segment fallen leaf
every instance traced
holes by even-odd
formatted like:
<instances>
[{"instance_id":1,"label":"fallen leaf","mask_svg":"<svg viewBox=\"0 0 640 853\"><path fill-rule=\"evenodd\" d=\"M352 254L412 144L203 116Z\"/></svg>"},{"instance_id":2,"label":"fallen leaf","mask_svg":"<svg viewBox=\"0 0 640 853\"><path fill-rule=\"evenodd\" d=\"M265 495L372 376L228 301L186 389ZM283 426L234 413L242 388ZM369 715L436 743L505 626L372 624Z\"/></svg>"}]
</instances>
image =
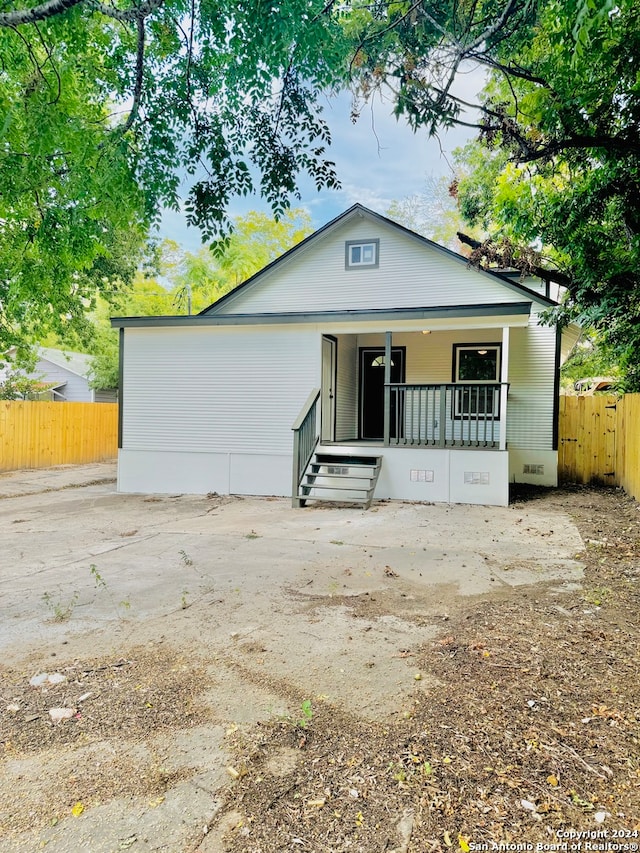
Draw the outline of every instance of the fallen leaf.
<instances>
[{"instance_id":1,"label":"fallen leaf","mask_svg":"<svg viewBox=\"0 0 640 853\"><path fill-rule=\"evenodd\" d=\"M463 853L467 853L471 850L468 837L464 836L460 834L458 836L458 842L459 846Z\"/></svg>"},{"instance_id":2,"label":"fallen leaf","mask_svg":"<svg viewBox=\"0 0 640 853\"><path fill-rule=\"evenodd\" d=\"M71 812L74 817L78 817L83 814L85 808L82 802L76 802L72 808Z\"/></svg>"}]
</instances>

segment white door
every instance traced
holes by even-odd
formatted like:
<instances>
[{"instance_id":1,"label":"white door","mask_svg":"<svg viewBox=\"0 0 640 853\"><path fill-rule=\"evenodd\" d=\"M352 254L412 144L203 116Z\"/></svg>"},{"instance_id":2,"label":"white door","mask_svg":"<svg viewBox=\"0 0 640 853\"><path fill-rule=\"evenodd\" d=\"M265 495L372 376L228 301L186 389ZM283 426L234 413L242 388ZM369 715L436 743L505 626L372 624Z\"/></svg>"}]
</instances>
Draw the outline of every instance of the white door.
<instances>
[{"instance_id":1,"label":"white door","mask_svg":"<svg viewBox=\"0 0 640 853\"><path fill-rule=\"evenodd\" d=\"M337 342L335 338L323 336L322 341L322 375L321 398L321 441L335 441L335 417L336 411L335 396Z\"/></svg>"}]
</instances>

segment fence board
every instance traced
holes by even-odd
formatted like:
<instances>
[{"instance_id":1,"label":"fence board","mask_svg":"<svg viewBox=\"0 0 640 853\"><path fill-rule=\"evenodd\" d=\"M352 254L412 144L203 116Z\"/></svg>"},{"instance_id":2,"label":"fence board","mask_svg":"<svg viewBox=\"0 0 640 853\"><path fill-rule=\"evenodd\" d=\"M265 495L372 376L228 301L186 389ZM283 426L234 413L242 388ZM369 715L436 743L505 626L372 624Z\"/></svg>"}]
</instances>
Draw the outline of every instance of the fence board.
<instances>
[{"instance_id":1,"label":"fence board","mask_svg":"<svg viewBox=\"0 0 640 853\"><path fill-rule=\"evenodd\" d=\"M0 471L16 470L22 468L37 468L65 464L77 464L115 459L117 455L117 442L118 404L104 403L94 403L23 401L0 401Z\"/></svg>"},{"instance_id":2,"label":"fence board","mask_svg":"<svg viewBox=\"0 0 640 853\"><path fill-rule=\"evenodd\" d=\"M560 481L590 484L619 485L629 494L637 499L640 495L640 430L638 426L640 415L640 394L629 394L619 398L612 396L564 396L560 398L559 423L558 474Z\"/></svg>"},{"instance_id":3,"label":"fence board","mask_svg":"<svg viewBox=\"0 0 640 853\"><path fill-rule=\"evenodd\" d=\"M617 464L620 472L619 483L627 493L636 499L640 501L640 394L623 396L618 421L619 426Z\"/></svg>"}]
</instances>

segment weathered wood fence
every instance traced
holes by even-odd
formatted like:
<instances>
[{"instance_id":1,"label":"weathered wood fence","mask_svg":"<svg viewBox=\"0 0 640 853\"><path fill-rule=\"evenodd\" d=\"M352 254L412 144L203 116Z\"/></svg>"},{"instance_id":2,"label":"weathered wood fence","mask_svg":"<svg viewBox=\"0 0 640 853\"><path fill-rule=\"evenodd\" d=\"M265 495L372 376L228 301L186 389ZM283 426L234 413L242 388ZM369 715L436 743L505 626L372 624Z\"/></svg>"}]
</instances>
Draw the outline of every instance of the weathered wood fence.
<instances>
[{"instance_id":1,"label":"weathered wood fence","mask_svg":"<svg viewBox=\"0 0 640 853\"><path fill-rule=\"evenodd\" d=\"M106 403L51 402L29 401L0 401L0 471L46 467L65 464L77 464L109 460L117 458L118 416L118 404Z\"/></svg>"},{"instance_id":2,"label":"weathered wood fence","mask_svg":"<svg viewBox=\"0 0 640 853\"><path fill-rule=\"evenodd\" d=\"M629 394L621 397L609 396L564 396L560 397L558 474L560 482L590 483L621 486L630 495L640 500L640 394Z\"/></svg>"}]
</instances>

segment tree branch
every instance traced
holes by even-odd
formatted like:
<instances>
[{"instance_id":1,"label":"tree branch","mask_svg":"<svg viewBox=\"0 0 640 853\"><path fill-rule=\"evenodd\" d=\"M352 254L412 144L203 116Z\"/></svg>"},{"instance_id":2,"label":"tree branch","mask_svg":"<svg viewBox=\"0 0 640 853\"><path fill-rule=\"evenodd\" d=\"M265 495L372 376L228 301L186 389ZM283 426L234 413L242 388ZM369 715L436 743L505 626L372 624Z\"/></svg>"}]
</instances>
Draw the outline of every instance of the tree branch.
<instances>
[{"instance_id":1,"label":"tree branch","mask_svg":"<svg viewBox=\"0 0 640 853\"><path fill-rule=\"evenodd\" d=\"M610 153L638 155L638 140L631 140L618 136L577 134L570 137L550 143L535 151L531 151L526 155L525 162L532 162L553 156L567 150L581 150L597 148L604 149Z\"/></svg>"},{"instance_id":2,"label":"tree branch","mask_svg":"<svg viewBox=\"0 0 640 853\"><path fill-rule=\"evenodd\" d=\"M138 34L136 60L136 77L133 95L133 103L127 119L122 128L122 133L126 133L132 126L138 115L142 93L145 51L145 22L143 16L137 20L137 28Z\"/></svg>"},{"instance_id":3,"label":"tree branch","mask_svg":"<svg viewBox=\"0 0 640 853\"><path fill-rule=\"evenodd\" d=\"M165 0L146 0L138 5L128 10L121 10L99 0L85 0L90 7L113 19L123 22L132 22L140 20L146 17L164 5Z\"/></svg>"},{"instance_id":4,"label":"tree branch","mask_svg":"<svg viewBox=\"0 0 640 853\"><path fill-rule=\"evenodd\" d=\"M519 259L513 252L513 246L507 254L505 246L495 242L490 238L485 241L480 241L458 231L456 236L460 242L472 248L475 257L469 260L475 266L481 266L481 258L484 257L504 266L514 268L548 281L552 281L569 289L573 283L569 276L556 269L545 268L532 262L531 250L525 251L526 257ZM508 259L504 258L508 253Z\"/></svg>"},{"instance_id":5,"label":"tree branch","mask_svg":"<svg viewBox=\"0 0 640 853\"><path fill-rule=\"evenodd\" d=\"M16 27L22 25L28 25L57 16L78 5L83 5L100 12L106 16L122 22L134 22L146 17L164 4L165 0L147 0L128 10L122 10L98 0L46 0L46 2L27 10L18 10L11 12L0 13L0 27Z\"/></svg>"},{"instance_id":6,"label":"tree branch","mask_svg":"<svg viewBox=\"0 0 640 853\"><path fill-rule=\"evenodd\" d=\"M15 27L24 24L32 24L53 17L62 13L75 6L85 2L85 0L46 0L46 2L27 10L18 10L11 12L0 13L0 27Z\"/></svg>"}]
</instances>

